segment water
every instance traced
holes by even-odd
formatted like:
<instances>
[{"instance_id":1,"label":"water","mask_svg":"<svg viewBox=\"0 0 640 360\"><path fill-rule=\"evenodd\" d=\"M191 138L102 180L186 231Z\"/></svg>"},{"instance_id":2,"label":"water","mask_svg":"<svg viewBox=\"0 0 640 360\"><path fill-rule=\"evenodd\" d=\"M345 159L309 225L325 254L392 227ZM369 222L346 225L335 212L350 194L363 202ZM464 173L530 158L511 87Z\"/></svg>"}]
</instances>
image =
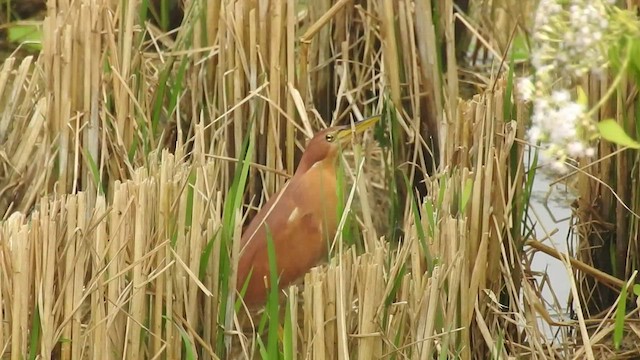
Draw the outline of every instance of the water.
<instances>
[{"instance_id":1,"label":"water","mask_svg":"<svg viewBox=\"0 0 640 360\"><path fill-rule=\"evenodd\" d=\"M531 209L530 217L536 222L535 229L536 238L540 240L550 236L543 244L553 247L561 253L568 253L567 241L571 241L570 230L571 204L576 197L564 184L552 184L555 179L554 175L538 170L534 181L532 195L530 203ZM547 282L542 291L543 300L548 312L555 321L569 321L567 304L570 292L570 275L563 262L544 253L538 251L533 258L531 266L532 271L547 274ZM545 320L539 317L539 324L552 339L559 328L553 326L549 326ZM542 276L536 276L537 281L543 281Z\"/></svg>"}]
</instances>

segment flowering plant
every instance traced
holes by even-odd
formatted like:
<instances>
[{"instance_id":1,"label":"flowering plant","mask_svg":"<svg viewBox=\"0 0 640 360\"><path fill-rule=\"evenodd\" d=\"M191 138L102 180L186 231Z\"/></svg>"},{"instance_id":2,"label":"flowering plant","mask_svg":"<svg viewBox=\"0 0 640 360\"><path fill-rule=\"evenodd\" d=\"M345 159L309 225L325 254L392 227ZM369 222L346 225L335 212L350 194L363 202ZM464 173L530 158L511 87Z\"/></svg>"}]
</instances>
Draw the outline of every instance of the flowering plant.
<instances>
[{"instance_id":1,"label":"flowering plant","mask_svg":"<svg viewBox=\"0 0 640 360\"><path fill-rule=\"evenodd\" d=\"M595 156L594 142L601 137L618 144L640 149L640 145L627 135L615 120L606 120L596 123L593 118L596 111L613 92L627 69L633 48L637 46L640 33L637 21L631 12L618 9L613 0L540 0L534 22L531 54L532 76L520 79L517 86L520 96L534 105L528 137L531 142L540 144L543 156L551 161L553 168L561 172L565 171L567 160ZM585 74L602 75L609 65L618 65L618 75L605 96L593 107L589 109L586 95L575 84L577 79ZM611 54L621 53L625 60L611 64ZM636 61L640 64L640 59L634 57Z\"/></svg>"}]
</instances>

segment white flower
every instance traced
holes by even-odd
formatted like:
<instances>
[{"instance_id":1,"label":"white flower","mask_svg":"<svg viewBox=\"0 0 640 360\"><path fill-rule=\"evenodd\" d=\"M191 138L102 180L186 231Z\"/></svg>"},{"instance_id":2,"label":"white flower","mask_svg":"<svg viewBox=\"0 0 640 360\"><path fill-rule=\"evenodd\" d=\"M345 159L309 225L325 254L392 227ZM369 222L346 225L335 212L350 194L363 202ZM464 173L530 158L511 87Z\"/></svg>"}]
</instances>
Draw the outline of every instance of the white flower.
<instances>
[{"instance_id":1,"label":"white flower","mask_svg":"<svg viewBox=\"0 0 640 360\"><path fill-rule=\"evenodd\" d=\"M566 104L559 104L560 108L558 112L559 117L565 119L566 121L574 123L581 119L585 115L583 106L575 102L571 102Z\"/></svg>"},{"instance_id":2,"label":"white flower","mask_svg":"<svg viewBox=\"0 0 640 360\"><path fill-rule=\"evenodd\" d=\"M560 89L562 90L556 90L552 92L552 100L556 102L557 103L563 103L568 102L571 98L569 91L565 89Z\"/></svg>"},{"instance_id":3,"label":"white flower","mask_svg":"<svg viewBox=\"0 0 640 360\"><path fill-rule=\"evenodd\" d=\"M552 168L556 171L560 173L565 173L567 169L566 164L563 162L565 161L557 160L551 163Z\"/></svg>"},{"instance_id":4,"label":"white flower","mask_svg":"<svg viewBox=\"0 0 640 360\"><path fill-rule=\"evenodd\" d=\"M518 92L523 100L525 101L529 101L533 98L532 97L535 92L535 87L530 77L519 78L517 85L517 88Z\"/></svg>"},{"instance_id":5,"label":"white flower","mask_svg":"<svg viewBox=\"0 0 640 360\"><path fill-rule=\"evenodd\" d=\"M539 142L537 141L542 140L541 137L542 133L539 127L535 125L534 125L529 128L528 133L529 140L534 143Z\"/></svg>"},{"instance_id":6,"label":"white flower","mask_svg":"<svg viewBox=\"0 0 640 360\"><path fill-rule=\"evenodd\" d=\"M567 151L569 155L573 157L577 157L581 156L585 154L585 147L582 142L578 141L573 141L567 144Z\"/></svg>"},{"instance_id":7,"label":"white flower","mask_svg":"<svg viewBox=\"0 0 640 360\"><path fill-rule=\"evenodd\" d=\"M594 155L596 151L591 142L597 138L597 129L592 119L588 116L586 106L577 102L575 92L562 86L575 83L576 78L588 73L601 75L607 64L607 49L616 38L616 27L611 25L613 0L540 0L534 20L533 41L531 52L531 62L535 79L527 77L518 80L517 87L518 94L523 100L532 102L531 126L527 134L529 141L540 144L542 150L540 154L554 170L564 172L570 159Z\"/></svg>"},{"instance_id":8,"label":"white flower","mask_svg":"<svg viewBox=\"0 0 640 360\"><path fill-rule=\"evenodd\" d=\"M584 153L585 153L585 156L590 157L594 156L595 154L595 148L591 147L590 147L586 149Z\"/></svg>"}]
</instances>

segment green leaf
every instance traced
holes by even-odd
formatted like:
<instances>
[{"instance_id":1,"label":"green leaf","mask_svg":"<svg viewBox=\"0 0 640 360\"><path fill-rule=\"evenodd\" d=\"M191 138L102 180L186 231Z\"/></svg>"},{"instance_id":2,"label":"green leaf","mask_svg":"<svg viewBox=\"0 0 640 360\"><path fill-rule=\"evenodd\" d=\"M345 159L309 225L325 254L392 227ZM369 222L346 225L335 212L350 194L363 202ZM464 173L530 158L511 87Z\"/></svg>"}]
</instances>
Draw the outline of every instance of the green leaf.
<instances>
[{"instance_id":1,"label":"green leaf","mask_svg":"<svg viewBox=\"0 0 640 360\"><path fill-rule=\"evenodd\" d=\"M37 305L36 306L33 313L33 317L29 343L29 360L35 360L38 356L38 349L40 342L42 330L41 327L41 322L39 309Z\"/></svg>"},{"instance_id":2,"label":"green leaf","mask_svg":"<svg viewBox=\"0 0 640 360\"><path fill-rule=\"evenodd\" d=\"M626 311L627 285L622 287L618 303L616 308L613 339L614 341L614 346L616 350L620 349L624 333L624 326Z\"/></svg>"},{"instance_id":3,"label":"green leaf","mask_svg":"<svg viewBox=\"0 0 640 360\"><path fill-rule=\"evenodd\" d=\"M629 54L626 56L630 56L630 59L632 64L635 68L636 71L640 71L640 42L639 40L632 37L627 37L627 41L631 41Z\"/></svg>"},{"instance_id":4,"label":"green leaf","mask_svg":"<svg viewBox=\"0 0 640 360\"><path fill-rule=\"evenodd\" d=\"M403 178L405 182L406 192L410 197L411 211L414 217L414 222L420 246L424 253L429 272L433 271L433 259L430 253L429 247L427 245L427 237L422 225L418 202L413 191L407 175L403 173ZM430 238L433 237L433 227L435 223L435 215L432 208L427 207L424 211L428 219L430 231ZM430 203L430 199L426 199L427 203ZM389 298L388 304L390 305L391 301Z\"/></svg>"},{"instance_id":5,"label":"green leaf","mask_svg":"<svg viewBox=\"0 0 640 360\"><path fill-rule=\"evenodd\" d=\"M464 212L469 201L471 197L473 186L473 180L469 178L469 179L466 180L462 194L460 212Z\"/></svg>"},{"instance_id":6,"label":"green leaf","mask_svg":"<svg viewBox=\"0 0 640 360\"><path fill-rule=\"evenodd\" d=\"M514 75L515 61L513 57L515 54L511 53L512 57L510 63L507 79L507 83L504 90L503 105L503 114L505 122L511 121L513 116L513 110L514 106L512 97L513 91Z\"/></svg>"},{"instance_id":7,"label":"green leaf","mask_svg":"<svg viewBox=\"0 0 640 360\"><path fill-rule=\"evenodd\" d=\"M204 280L211 256L214 246L215 240L219 233L219 229L217 229L211 237L205 246L200 256L199 269L198 275L200 280Z\"/></svg>"},{"instance_id":8,"label":"green leaf","mask_svg":"<svg viewBox=\"0 0 640 360\"><path fill-rule=\"evenodd\" d=\"M586 108L588 107L588 98L585 92L581 86L578 86L577 89L577 103L581 105Z\"/></svg>"},{"instance_id":9,"label":"green leaf","mask_svg":"<svg viewBox=\"0 0 640 360\"><path fill-rule=\"evenodd\" d=\"M105 187L102 182L99 169L95 161L86 148L83 151L86 159L95 184L100 195L105 195Z\"/></svg>"},{"instance_id":10,"label":"green leaf","mask_svg":"<svg viewBox=\"0 0 640 360\"><path fill-rule=\"evenodd\" d=\"M32 50L42 50L42 32L39 25L14 25L7 28L7 37L10 42L15 43L21 43L28 42L28 45L24 45L28 48Z\"/></svg>"},{"instance_id":11,"label":"green leaf","mask_svg":"<svg viewBox=\"0 0 640 360\"><path fill-rule=\"evenodd\" d=\"M513 61L524 61L529 59L530 53L528 45L525 36L521 34L519 34L514 37L511 48L511 55Z\"/></svg>"},{"instance_id":12,"label":"green leaf","mask_svg":"<svg viewBox=\"0 0 640 360\"><path fill-rule=\"evenodd\" d=\"M253 152L254 144L250 135L254 121L250 121L239 158L243 161L236 166L235 173L231 187L228 192L223 207L223 222L220 231L221 241L219 242L220 250L220 260L218 265L219 273L219 287L221 291L220 297L221 301L220 309L226 309L228 297L228 285L231 266L230 262L231 258L230 250L232 245L236 211L242 207L242 200L249 172L249 163ZM224 349L225 332L219 332L216 344L216 349ZM218 321L222 324L226 324L226 312L221 310L218 314Z\"/></svg>"},{"instance_id":13,"label":"green leaf","mask_svg":"<svg viewBox=\"0 0 640 360\"><path fill-rule=\"evenodd\" d=\"M192 226L193 209L195 188L197 179L197 174L196 170L192 170L189 175L187 189L187 198L186 205L185 220L185 224L190 227Z\"/></svg>"},{"instance_id":14,"label":"green leaf","mask_svg":"<svg viewBox=\"0 0 640 360\"><path fill-rule=\"evenodd\" d=\"M391 146L391 142L390 135L387 131L386 127L380 120L374 127L374 138L378 143L380 147L382 147L387 148Z\"/></svg>"},{"instance_id":15,"label":"green leaf","mask_svg":"<svg viewBox=\"0 0 640 360\"><path fill-rule=\"evenodd\" d=\"M288 300L285 311L285 318L283 336L283 359L288 360L295 359L297 354L294 354L294 347L295 335L293 330L294 326L292 322L292 318L291 307Z\"/></svg>"},{"instance_id":16,"label":"green leaf","mask_svg":"<svg viewBox=\"0 0 640 360\"><path fill-rule=\"evenodd\" d=\"M640 144L629 136L625 131L615 120L611 119L607 119L602 121L597 124L601 136L605 139L613 143L623 146L625 146L636 149L640 149Z\"/></svg>"},{"instance_id":17,"label":"green leaf","mask_svg":"<svg viewBox=\"0 0 640 360\"><path fill-rule=\"evenodd\" d=\"M268 328L267 351L270 359L276 360L278 357L278 342L279 320L279 292L277 263L276 252L270 229L265 224L267 236L267 247L268 263L270 275L269 284L269 291L267 300L266 309L268 316Z\"/></svg>"},{"instance_id":18,"label":"green leaf","mask_svg":"<svg viewBox=\"0 0 640 360\"><path fill-rule=\"evenodd\" d=\"M634 284L633 287L633 292L636 296L640 296L640 284Z\"/></svg>"},{"instance_id":19,"label":"green leaf","mask_svg":"<svg viewBox=\"0 0 640 360\"><path fill-rule=\"evenodd\" d=\"M182 340L184 348L185 348L185 359L190 360L195 359L197 358L195 354L194 345L191 341L188 335L184 329L176 323L174 321L174 324L178 330Z\"/></svg>"}]
</instances>

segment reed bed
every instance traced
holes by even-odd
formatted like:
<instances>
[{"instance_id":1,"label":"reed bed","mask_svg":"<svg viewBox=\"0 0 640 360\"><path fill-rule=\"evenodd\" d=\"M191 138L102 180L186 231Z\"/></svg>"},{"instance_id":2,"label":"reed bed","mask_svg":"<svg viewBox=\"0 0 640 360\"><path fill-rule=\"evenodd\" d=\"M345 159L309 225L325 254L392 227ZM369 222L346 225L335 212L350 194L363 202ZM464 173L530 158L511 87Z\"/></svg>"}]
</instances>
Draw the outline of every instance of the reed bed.
<instances>
[{"instance_id":1,"label":"reed bed","mask_svg":"<svg viewBox=\"0 0 640 360\"><path fill-rule=\"evenodd\" d=\"M529 109L513 96L516 64L506 56L514 38L526 27L526 14L534 1L329 1L150 1L48 1L41 51L38 55L6 59L0 69L0 317L0 358L94 358L207 359L230 358L396 359L581 358L606 353L611 314L601 317L595 332L581 311L576 320L554 320L530 269L530 249L556 254L573 273L574 306L591 308L584 296L596 280L616 289L610 298L621 303L626 282L600 274L588 260L569 258L548 248L532 234L528 206L534 171L525 171L524 132ZM306 141L316 129L382 112L383 123L343 157L340 185L345 205L339 231L328 259L261 312L248 314L235 295L235 270L242 225L293 173ZM586 205L595 198L615 203L590 176L582 176L579 187L594 197L580 199L580 219L591 216ZM607 171L633 162L616 152L587 171ZM459 59L473 43L470 59L492 69L474 73ZM563 328L565 337L550 339L539 319ZM618 220L618 229L638 227L635 221ZM635 92L632 88L619 96L616 109ZM627 322L628 340L638 333L633 322ZM596 236L585 226L581 234L586 239ZM593 80L590 95L596 99L598 86ZM629 276L634 268L629 260L623 268ZM631 176L635 167L621 167Z\"/></svg>"},{"instance_id":2,"label":"reed bed","mask_svg":"<svg viewBox=\"0 0 640 360\"><path fill-rule=\"evenodd\" d=\"M151 155L150 167L136 170L131 181L113 183L113 199L97 196L96 206L89 210L85 191L74 195L58 195L41 203L28 217L16 211L2 226L3 320L0 336L9 354L39 354L45 358L56 352L62 358L95 358L107 354L116 358L164 357L177 359L191 353L214 359L221 353L215 346L219 332L232 337L234 348L248 356L254 350L255 334L238 328L222 329L217 316L221 311L219 264L224 199L218 185L212 180L220 169L220 161L214 160L198 164L182 162L166 151L159 156ZM518 127L495 115L493 109L501 108L506 95L501 90L461 104L460 120L475 130L453 129L443 153L452 155L465 142L475 149L458 155L456 170L442 172L429 183L431 195L422 202L413 202L404 221L405 239L394 248L384 238L374 238L366 252L360 255L339 238L335 256L327 265L313 269L304 279L304 288L291 287L287 304L299 317L291 344L300 358L374 358L387 357L430 358L434 356L478 358L490 353L500 357L520 353L543 359L555 351L539 332L535 316L520 319L516 314L534 314L523 308L536 306L538 293L529 284L523 288L524 302L518 301L523 270L512 233L502 231L512 227L511 205L522 184L523 172L510 175L509 163ZM203 144L196 140L195 149L200 152ZM351 191L363 194L355 185Z\"/></svg>"}]
</instances>

